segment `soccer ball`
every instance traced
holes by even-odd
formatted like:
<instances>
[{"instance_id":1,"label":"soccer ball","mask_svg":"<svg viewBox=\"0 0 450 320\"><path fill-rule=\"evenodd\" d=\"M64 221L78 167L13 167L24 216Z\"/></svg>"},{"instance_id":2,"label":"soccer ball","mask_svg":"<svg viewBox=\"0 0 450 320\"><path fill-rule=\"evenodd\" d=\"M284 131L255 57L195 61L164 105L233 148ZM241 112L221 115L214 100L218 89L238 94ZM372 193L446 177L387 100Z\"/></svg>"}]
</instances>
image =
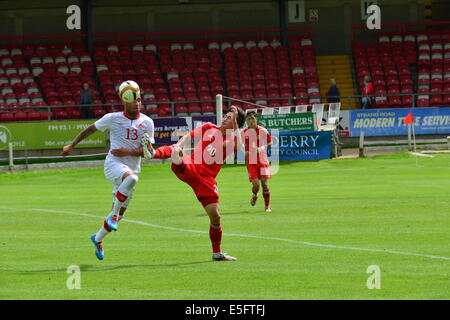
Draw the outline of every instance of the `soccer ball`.
<instances>
[{"instance_id":1,"label":"soccer ball","mask_svg":"<svg viewBox=\"0 0 450 320\"><path fill-rule=\"evenodd\" d=\"M136 82L131 80L127 80L122 83L119 88L119 96L122 101L129 103L131 103L135 101L139 98L140 98L140 90L139 86Z\"/></svg>"}]
</instances>

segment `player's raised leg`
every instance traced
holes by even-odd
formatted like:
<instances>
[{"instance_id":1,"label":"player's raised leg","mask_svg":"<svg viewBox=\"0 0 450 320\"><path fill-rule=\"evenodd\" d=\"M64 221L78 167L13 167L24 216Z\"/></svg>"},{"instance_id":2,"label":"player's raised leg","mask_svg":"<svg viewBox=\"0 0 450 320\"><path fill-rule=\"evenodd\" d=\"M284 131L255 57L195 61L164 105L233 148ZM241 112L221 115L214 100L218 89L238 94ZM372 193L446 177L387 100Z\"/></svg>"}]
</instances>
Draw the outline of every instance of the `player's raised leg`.
<instances>
[{"instance_id":1,"label":"player's raised leg","mask_svg":"<svg viewBox=\"0 0 450 320\"><path fill-rule=\"evenodd\" d=\"M153 148L151 141L151 139L148 133L144 133L141 139L141 145L143 148L143 154L145 159L151 159L153 158L155 154L155 150Z\"/></svg>"},{"instance_id":2,"label":"player's raised leg","mask_svg":"<svg viewBox=\"0 0 450 320\"><path fill-rule=\"evenodd\" d=\"M91 236L91 239L96 249L95 253L97 257L100 261L104 259L104 255L103 242L104 238L113 231L108 225L105 218L104 224L100 227L99 231ZM126 207L122 207L119 211L119 221L122 219L125 212L127 208Z\"/></svg>"},{"instance_id":3,"label":"player's raised leg","mask_svg":"<svg viewBox=\"0 0 450 320\"><path fill-rule=\"evenodd\" d=\"M104 256L103 241L106 236L112 232L110 231L116 231L118 227L118 222L122 219L124 214L131 199L132 195L134 191L134 187L138 180L137 175L133 174L134 173L127 171L123 176L123 180L117 189L112 206L112 211L105 219L102 226L97 233L91 236L91 239L96 249L96 255L99 260L103 260Z\"/></svg>"},{"instance_id":4,"label":"player's raised leg","mask_svg":"<svg viewBox=\"0 0 450 320\"><path fill-rule=\"evenodd\" d=\"M213 255L212 258L215 261L234 261L238 259L227 254L222 252L221 253L222 231L220 221L220 209L218 203L210 203L204 207L206 212L210 219L210 228L209 233L212 246Z\"/></svg>"},{"instance_id":5,"label":"player's raised leg","mask_svg":"<svg viewBox=\"0 0 450 320\"><path fill-rule=\"evenodd\" d=\"M167 159L171 157L175 145L171 145L169 146L163 146L159 148L156 149L153 158L156 159Z\"/></svg>"},{"instance_id":6,"label":"player's raised leg","mask_svg":"<svg viewBox=\"0 0 450 320\"><path fill-rule=\"evenodd\" d=\"M102 242L98 242L96 239L96 234L93 234L91 237L91 241L92 241L95 247L95 253L96 257L100 260L102 260L104 259L104 255L103 244Z\"/></svg>"},{"instance_id":7,"label":"player's raised leg","mask_svg":"<svg viewBox=\"0 0 450 320\"><path fill-rule=\"evenodd\" d=\"M111 230L116 231L118 228L119 216L119 210L123 207L125 202L131 197L134 190L134 188L138 181L138 176L132 172L128 171L123 174L122 178L122 182L119 186L114 199L113 208L110 214L106 220L107 225Z\"/></svg>"},{"instance_id":8,"label":"player's raised leg","mask_svg":"<svg viewBox=\"0 0 450 320\"><path fill-rule=\"evenodd\" d=\"M105 237L111 232L114 230L110 228L107 222L107 220L111 215L110 213L105 219L102 226L99 230L95 235L96 238L95 238L97 242L102 242ZM122 219L125 212L127 208L123 207L121 209L120 207L118 221L119 221Z\"/></svg>"},{"instance_id":9,"label":"player's raised leg","mask_svg":"<svg viewBox=\"0 0 450 320\"><path fill-rule=\"evenodd\" d=\"M263 195L265 204L265 211L267 212L271 212L270 203L270 190L268 184L268 179L266 178L261 178L261 183L263 191Z\"/></svg>"}]
</instances>

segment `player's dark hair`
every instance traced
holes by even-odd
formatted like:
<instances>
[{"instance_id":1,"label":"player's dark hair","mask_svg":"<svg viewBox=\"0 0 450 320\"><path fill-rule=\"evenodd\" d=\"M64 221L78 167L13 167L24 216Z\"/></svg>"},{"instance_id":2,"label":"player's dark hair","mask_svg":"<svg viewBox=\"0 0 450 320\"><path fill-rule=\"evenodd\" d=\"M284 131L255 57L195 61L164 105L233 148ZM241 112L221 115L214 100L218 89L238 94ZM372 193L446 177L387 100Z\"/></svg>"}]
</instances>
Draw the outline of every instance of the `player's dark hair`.
<instances>
[{"instance_id":1,"label":"player's dark hair","mask_svg":"<svg viewBox=\"0 0 450 320\"><path fill-rule=\"evenodd\" d=\"M244 123L245 123L246 115L245 111L238 107L237 110L238 111L237 118L237 123L239 128L243 127Z\"/></svg>"},{"instance_id":2,"label":"player's dark hair","mask_svg":"<svg viewBox=\"0 0 450 320\"><path fill-rule=\"evenodd\" d=\"M256 117L257 115L258 114L254 111L250 111L246 113L246 118L249 117L253 117L251 116Z\"/></svg>"},{"instance_id":3,"label":"player's dark hair","mask_svg":"<svg viewBox=\"0 0 450 320\"><path fill-rule=\"evenodd\" d=\"M241 107L236 107L238 113L237 115L237 119L236 119L238 127L240 128L244 125L246 117L246 115L245 111L240 108ZM232 110L230 107L227 111L227 113L232 112Z\"/></svg>"}]
</instances>

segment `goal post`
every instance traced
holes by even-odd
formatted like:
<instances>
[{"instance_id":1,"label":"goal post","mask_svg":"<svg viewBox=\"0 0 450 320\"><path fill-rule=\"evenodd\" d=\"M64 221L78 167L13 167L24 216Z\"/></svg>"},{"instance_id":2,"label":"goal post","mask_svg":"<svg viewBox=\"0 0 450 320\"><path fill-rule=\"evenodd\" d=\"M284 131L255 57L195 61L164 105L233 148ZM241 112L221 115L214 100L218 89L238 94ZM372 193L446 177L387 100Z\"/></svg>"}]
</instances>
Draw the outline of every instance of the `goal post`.
<instances>
[{"instance_id":1,"label":"goal post","mask_svg":"<svg viewBox=\"0 0 450 320\"><path fill-rule=\"evenodd\" d=\"M14 168L14 163L13 150L13 146L12 142L9 142L8 145L8 153L9 165L9 169L11 172Z\"/></svg>"},{"instance_id":2,"label":"goal post","mask_svg":"<svg viewBox=\"0 0 450 320\"><path fill-rule=\"evenodd\" d=\"M221 94L217 94L216 97L216 123L219 127L221 123L223 116L223 98Z\"/></svg>"}]
</instances>

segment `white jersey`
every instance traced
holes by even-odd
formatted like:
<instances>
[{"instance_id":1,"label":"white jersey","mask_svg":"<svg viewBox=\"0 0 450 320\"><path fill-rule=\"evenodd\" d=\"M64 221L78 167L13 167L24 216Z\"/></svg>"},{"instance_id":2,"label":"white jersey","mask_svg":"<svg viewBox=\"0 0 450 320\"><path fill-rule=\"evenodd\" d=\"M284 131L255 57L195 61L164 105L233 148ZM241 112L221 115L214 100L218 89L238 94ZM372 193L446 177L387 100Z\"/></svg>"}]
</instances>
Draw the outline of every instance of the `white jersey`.
<instances>
[{"instance_id":1,"label":"white jersey","mask_svg":"<svg viewBox=\"0 0 450 320\"><path fill-rule=\"evenodd\" d=\"M154 138L154 124L152 119L140 112L135 119L128 118L125 112L116 112L114 113L108 113L94 123L96 129L102 131L109 130L110 140L110 150L105 161L105 166L111 163L120 163L126 165L135 173L140 173L141 157L132 156L118 157L111 154L111 150L120 148L135 149L139 148L142 136L144 133L148 133L151 143L155 143Z\"/></svg>"}]
</instances>

